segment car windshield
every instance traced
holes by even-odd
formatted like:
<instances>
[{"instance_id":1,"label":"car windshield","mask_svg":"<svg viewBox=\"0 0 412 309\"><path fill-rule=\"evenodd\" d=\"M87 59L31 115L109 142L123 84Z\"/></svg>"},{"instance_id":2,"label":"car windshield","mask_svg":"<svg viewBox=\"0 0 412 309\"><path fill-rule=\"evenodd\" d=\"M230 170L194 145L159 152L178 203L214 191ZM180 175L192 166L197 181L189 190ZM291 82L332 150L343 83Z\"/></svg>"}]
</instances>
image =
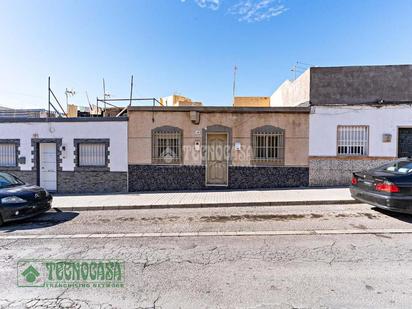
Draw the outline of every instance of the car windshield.
<instances>
[{"instance_id":1,"label":"car windshield","mask_svg":"<svg viewBox=\"0 0 412 309\"><path fill-rule=\"evenodd\" d=\"M24 184L24 182L23 182L16 177L10 174L6 173L0 173L0 188L5 188L20 185Z\"/></svg>"},{"instance_id":2,"label":"car windshield","mask_svg":"<svg viewBox=\"0 0 412 309\"><path fill-rule=\"evenodd\" d=\"M407 174L412 173L412 162L410 161L397 161L397 162L387 165L383 168L384 171L389 172L403 174Z\"/></svg>"}]
</instances>

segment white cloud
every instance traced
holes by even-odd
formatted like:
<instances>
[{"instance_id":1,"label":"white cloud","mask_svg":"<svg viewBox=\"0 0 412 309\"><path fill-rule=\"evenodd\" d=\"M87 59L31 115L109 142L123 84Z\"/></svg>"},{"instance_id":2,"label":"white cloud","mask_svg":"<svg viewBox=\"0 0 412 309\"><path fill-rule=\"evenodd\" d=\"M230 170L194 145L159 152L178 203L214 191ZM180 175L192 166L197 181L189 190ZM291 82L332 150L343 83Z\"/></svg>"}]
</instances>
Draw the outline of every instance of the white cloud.
<instances>
[{"instance_id":1,"label":"white cloud","mask_svg":"<svg viewBox=\"0 0 412 309\"><path fill-rule=\"evenodd\" d=\"M203 8L207 8L213 10L218 10L220 6L220 0L194 0L194 1L199 7ZM180 1L184 2L187 0L182 0Z\"/></svg>"},{"instance_id":2,"label":"white cloud","mask_svg":"<svg viewBox=\"0 0 412 309\"><path fill-rule=\"evenodd\" d=\"M254 22L258 22L263 21L282 14L283 13L288 10L279 0L241 0L236 4L229 8L229 13L238 17L238 21Z\"/></svg>"},{"instance_id":3,"label":"white cloud","mask_svg":"<svg viewBox=\"0 0 412 309\"><path fill-rule=\"evenodd\" d=\"M237 17L238 21L242 22L245 21L250 23L263 21L282 14L289 9L280 2L283 0L236 0L234 5L228 7L228 13L233 15ZM229 0L190 0L195 2L199 7L209 9L216 11L221 7L223 2L229 3ZM181 2L185 2L188 0L181 0Z\"/></svg>"}]
</instances>

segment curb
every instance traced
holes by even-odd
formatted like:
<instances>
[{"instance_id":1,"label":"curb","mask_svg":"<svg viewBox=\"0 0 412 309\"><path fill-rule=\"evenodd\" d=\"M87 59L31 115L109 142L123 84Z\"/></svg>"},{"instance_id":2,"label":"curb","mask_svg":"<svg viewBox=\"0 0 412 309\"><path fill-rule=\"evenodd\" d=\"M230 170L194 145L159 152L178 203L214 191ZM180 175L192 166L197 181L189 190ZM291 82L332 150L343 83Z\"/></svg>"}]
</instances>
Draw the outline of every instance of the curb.
<instances>
[{"instance_id":1,"label":"curb","mask_svg":"<svg viewBox=\"0 0 412 309\"><path fill-rule=\"evenodd\" d=\"M241 237L282 236L295 236L302 235L311 236L334 235L373 235L396 234L412 234L412 229L368 229L364 230L354 229L348 230L282 230L278 231L274 230L262 231L236 231L204 232L145 232L110 234L105 233L99 234L45 234L7 235L0 235L0 240L7 239L17 240L22 239L84 239L107 238L141 238L164 237L176 237L180 238L187 237L220 237L231 236Z\"/></svg>"},{"instance_id":2,"label":"curb","mask_svg":"<svg viewBox=\"0 0 412 309\"><path fill-rule=\"evenodd\" d=\"M314 200L315 201L289 201L267 202L247 202L225 203L217 203L195 204L165 204L143 205L132 205L110 206L58 206L54 206L51 208L60 210L71 211L83 211L106 210L135 210L139 209L143 210L154 209L171 209L204 208L229 207L246 207L269 206L299 206L322 205L354 204L361 204L361 202L354 200L322 200L318 201Z\"/></svg>"}]
</instances>

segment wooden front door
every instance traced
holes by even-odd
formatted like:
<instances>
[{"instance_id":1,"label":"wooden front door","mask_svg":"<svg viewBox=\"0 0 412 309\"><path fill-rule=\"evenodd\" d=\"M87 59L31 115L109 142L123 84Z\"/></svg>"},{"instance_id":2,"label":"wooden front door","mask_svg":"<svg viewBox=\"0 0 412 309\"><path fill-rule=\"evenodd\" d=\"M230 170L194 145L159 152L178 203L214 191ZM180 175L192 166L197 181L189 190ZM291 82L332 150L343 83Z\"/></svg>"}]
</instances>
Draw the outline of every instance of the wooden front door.
<instances>
[{"instance_id":1,"label":"wooden front door","mask_svg":"<svg viewBox=\"0 0 412 309\"><path fill-rule=\"evenodd\" d=\"M227 133L208 133L207 136L207 166L206 185L227 185L228 181L228 152Z\"/></svg>"}]
</instances>

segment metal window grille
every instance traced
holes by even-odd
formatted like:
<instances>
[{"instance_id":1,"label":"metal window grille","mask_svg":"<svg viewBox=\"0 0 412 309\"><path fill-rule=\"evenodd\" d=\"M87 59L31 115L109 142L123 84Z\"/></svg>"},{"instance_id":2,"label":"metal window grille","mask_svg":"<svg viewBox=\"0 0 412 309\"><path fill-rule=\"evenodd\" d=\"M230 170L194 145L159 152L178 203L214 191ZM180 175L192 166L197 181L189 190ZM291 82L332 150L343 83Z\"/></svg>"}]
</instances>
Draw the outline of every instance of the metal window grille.
<instances>
[{"instance_id":1,"label":"metal window grille","mask_svg":"<svg viewBox=\"0 0 412 309\"><path fill-rule=\"evenodd\" d=\"M102 143L79 143L78 148L79 153L78 156L79 161L79 166L106 166L106 144Z\"/></svg>"},{"instance_id":2,"label":"metal window grille","mask_svg":"<svg viewBox=\"0 0 412 309\"><path fill-rule=\"evenodd\" d=\"M369 131L369 126L338 126L337 131L337 154L347 156L363 156L368 155Z\"/></svg>"},{"instance_id":3,"label":"metal window grille","mask_svg":"<svg viewBox=\"0 0 412 309\"><path fill-rule=\"evenodd\" d=\"M284 135L283 131L271 132L259 131L255 131L252 135L252 144L253 148L254 160L258 162L266 162L279 165L283 164L284 160Z\"/></svg>"},{"instance_id":4,"label":"metal window grille","mask_svg":"<svg viewBox=\"0 0 412 309\"><path fill-rule=\"evenodd\" d=\"M181 141L181 132L175 132L159 131L157 132L153 132L152 141L152 162L159 164L177 164L181 163L182 146Z\"/></svg>"},{"instance_id":5,"label":"metal window grille","mask_svg":"<svg viewBox=\"0 0 412 309\"><path fill-rule=\"evenodd\" d=\"M4 144L0 144L0 166L7 167L11 167L16 166L16 144L5 143Z\"/></svg>"}]
</instances>

